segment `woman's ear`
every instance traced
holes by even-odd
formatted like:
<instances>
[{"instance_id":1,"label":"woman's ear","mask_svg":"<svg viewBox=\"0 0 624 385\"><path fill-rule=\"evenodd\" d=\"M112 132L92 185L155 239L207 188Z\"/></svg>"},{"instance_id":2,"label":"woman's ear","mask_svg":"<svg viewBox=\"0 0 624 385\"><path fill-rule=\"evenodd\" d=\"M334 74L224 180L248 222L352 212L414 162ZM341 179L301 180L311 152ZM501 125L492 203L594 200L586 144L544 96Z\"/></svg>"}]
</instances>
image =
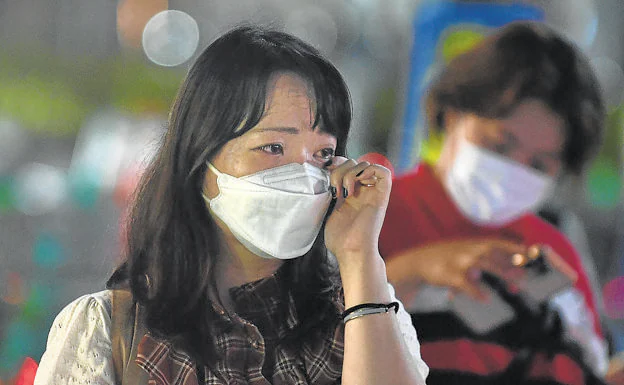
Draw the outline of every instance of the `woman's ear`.
<instances>
[{"instance_id":1,"label":"woman's ear","mask_svg":"<svg viewBox=\"0 0 624 385\"><path fill-rule=\"evenodd\" d=\"M445 108L442 112L442 119L444 126L440 127L439 150L438 155L435 160L429 159L430 164L434 164L434 168L439 177L445 179L449 169L453 163L457 152L457 135L461 135L459 127L464 113L454 108Z\"/></svg>"},{"instance_id":2,"label":"woman's ear","mask_svg":"<svg viewBox=\"0 0 624 385\"><path fill-rule=\"evenodd\" d=\"M462 113L458 110L454 108L448 107L440 113L441 117L440 118L442 126L439 128L444 131L447 136L453 132L456 128L461 117Z\"/></svg>"}]
</instances>

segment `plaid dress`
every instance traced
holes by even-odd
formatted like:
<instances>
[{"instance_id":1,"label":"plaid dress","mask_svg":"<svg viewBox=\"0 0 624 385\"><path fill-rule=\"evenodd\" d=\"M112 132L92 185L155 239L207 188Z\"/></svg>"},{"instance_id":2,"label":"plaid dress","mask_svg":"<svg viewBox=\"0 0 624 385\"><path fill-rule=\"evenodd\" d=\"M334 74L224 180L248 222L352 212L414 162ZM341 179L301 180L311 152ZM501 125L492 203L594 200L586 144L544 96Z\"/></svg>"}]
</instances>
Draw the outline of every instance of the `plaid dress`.
<instances>
[{"instance_id":1,"label":"plaid dress","mask_svg":"<svg viewBox=\"0 0 624 385\"><path fill-rule=\"evenodd\" d=\"M234 303L236 315L230 317L224 310L215 306L224 324L215 327L216 345L224 354L214 368L198 368L189 355L174 348L169 342L160 340L149 334L145 335L139 345L136 363L149 374L149 384L160 385L199 385L198 373L203 373L204 384L296 385L311 384L319 385L340 384L344 351L344 325L339 319L323 328L315 338L309 338L296 348L280 343L291 330L298 326L299 322L292 298L284 299L279 287L279 273L264 279L231 289L230 293ZM336 298L337 305L343 309L342 298ZM287 306L286 317L282 316L283 306Z\"/></svg>"}]
</instances>

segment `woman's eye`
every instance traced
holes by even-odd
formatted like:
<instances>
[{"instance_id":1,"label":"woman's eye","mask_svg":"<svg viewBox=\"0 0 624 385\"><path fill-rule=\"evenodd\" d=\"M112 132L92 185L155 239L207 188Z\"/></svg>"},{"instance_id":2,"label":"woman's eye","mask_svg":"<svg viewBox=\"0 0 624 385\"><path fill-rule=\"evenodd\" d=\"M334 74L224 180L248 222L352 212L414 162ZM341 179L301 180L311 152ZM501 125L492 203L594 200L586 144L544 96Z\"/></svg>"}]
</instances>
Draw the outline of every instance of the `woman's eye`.
<instances>
[{"instance_id":1,"label":"woman's eye","mask_svg":"<svg viewBox=\"0 0 624 385\"><path fill-rule=\"evenodd\" d=\"M280 144L267 144L269 145L261 146L259 149L270 154L277 155L283 155L284 151L283 150L283 146Z\"/></svg>"},{"instance_id":2,"label":"woman's eye","mask_svg":"<svg viewBox=\"0 0 624 385\"><path fill-rule=\"evenodd\" d=\"M335 150L332 148L325 148L319 152L319 156L324 160L328 160L332 158L334 156Z\"/></svg>"},{"instance_id":3,"label":"woman's eye","mask_svg":"<svg viewBox=\"0 0 624 385\"><path fill-rule=\"evenodd\" d=\"M509 152L510 148L509 144L504 142L502 143L497 143L492 145L492 150L497 153L503 155L507 154Z\"/></svg>"},{"instance_id":4,"label":"woman's eye","mask_svg":"<svg viewBox=\"0 0 624 385\"><path fill-rule=\"evenodd\" d=\"M535 159L531 161L531 167L539 172L548 173L549 169L549 168L544 162L540 160Z\"/></svg>"}]
</instances>

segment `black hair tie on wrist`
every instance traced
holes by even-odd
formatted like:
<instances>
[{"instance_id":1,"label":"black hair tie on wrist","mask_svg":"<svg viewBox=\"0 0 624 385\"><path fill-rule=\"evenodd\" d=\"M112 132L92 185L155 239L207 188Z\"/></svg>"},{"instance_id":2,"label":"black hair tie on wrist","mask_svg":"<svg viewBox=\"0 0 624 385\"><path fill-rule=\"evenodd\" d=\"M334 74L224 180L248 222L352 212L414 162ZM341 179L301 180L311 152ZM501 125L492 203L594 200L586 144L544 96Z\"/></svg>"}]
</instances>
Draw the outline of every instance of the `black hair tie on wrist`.
<instances>
[{"instance_id":1,"label":"black hair tie on wrist","mask_svg":"<svg viewBox=\"0 0 624 385\"><path fill-rule=\"evenodd\" d=\"M382 313L386 313L390 311L390 309L394 309L395 313L397 313L399 309L399 303L395 301L387 304L379 303L365 303L353 306L347 309L342 313L343 323L345 323L351 319L358 318L365 315Z\"/></svg>"}]
</instances>

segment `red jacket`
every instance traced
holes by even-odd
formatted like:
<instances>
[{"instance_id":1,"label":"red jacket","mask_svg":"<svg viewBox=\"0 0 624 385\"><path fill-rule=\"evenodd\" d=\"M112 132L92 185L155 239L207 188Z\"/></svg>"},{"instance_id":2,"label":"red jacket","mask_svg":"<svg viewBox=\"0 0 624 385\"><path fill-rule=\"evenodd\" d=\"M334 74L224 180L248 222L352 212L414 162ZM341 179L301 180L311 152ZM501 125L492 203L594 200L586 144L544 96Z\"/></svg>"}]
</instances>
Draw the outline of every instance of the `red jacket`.
<instances>
[{"instance_id":1,"label":"red jacket","mask_svg":"<svg viewBox=\"0 0 624 385\"><path fill-rule=\"evenodd\" d=\"M602 337L599 319L589 282L579 256L570 243L558 230L535 215L528 214L503 227L488 227L476 225L462 215L449 196L429 165L422 163L414 171L395 179L385 220L380 239L380 253L387 260L406 249L448 239L497 236L518 241L528 246L535 244L547 244L569 264L578 274L576 288L584 297L586 303L593 316L595 333ZM430 317L413 315L414 323L421 340L422 357L432 370L428 384L435 378L436 369L466 371L487 375L503 370L514 355L514 350L503 342L476 339L449 316L437 314ZM537 371L557 380L556 383L584 383L565 379L576 372L570 366L561 364L563 357L544 363L552 367Z\"/></svg>"}]
</instances>

